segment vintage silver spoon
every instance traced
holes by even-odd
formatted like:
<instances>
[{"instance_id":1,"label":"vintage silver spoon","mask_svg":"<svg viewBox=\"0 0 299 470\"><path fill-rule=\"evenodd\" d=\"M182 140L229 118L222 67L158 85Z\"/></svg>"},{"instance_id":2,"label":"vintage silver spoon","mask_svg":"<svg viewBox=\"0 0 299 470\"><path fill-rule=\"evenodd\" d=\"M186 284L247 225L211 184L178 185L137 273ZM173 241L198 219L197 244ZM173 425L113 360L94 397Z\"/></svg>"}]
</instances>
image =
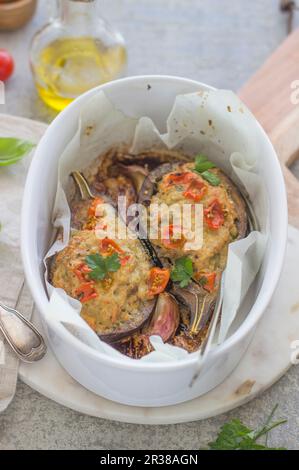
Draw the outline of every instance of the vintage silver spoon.
<instances>
[{"instance_id":1,"label":"vintage silver spoon","mask_svg":"<svg viewBox=\"0 0 299 470\"><path fill-rule=\"evenodd\" d=\"M47 348L42 336L32 323L27 320L21 313L14 309L6 306L0 302L0 329L8 343L20 360L30 363L40 360L45 355Z\"/></svg>"}]
</instances>

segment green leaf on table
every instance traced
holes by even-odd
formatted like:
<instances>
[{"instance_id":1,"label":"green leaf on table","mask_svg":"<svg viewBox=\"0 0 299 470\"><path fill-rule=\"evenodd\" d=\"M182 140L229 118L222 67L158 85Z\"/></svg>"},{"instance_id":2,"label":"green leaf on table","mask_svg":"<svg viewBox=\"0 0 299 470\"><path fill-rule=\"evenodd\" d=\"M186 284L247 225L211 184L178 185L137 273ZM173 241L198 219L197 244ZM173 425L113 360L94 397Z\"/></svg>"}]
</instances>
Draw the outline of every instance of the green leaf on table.
<instances>
[{"instance_id":1,"label":"green leaf on table","mask_svg":"<svg viewBox=\"0 0 299 470\"><path fill-rule=\"evenodd\" d=\"M234 419L229 422L224 424L221 428L216 440L213 442L209 443L210 449L217 450L224 450L235 449L239 447L241 442L251 433L251 429L245 426L237 419Z\"/></svg>"},{"instance_id":2,"label":"green leaf on table","mask_svg":"<svg viewBox=\"0 0 299 470\"><path fill-rule=\"evenodd\" d=\"M118 271L121 266L119 256L117 253L112 254L111 256L105 257L97 253L98 254L93 254L86 257L86 263L91 270L89 273L89 277L94 280L102 280L106 277L109 272L114 272Z\"/></svg>"},{"instance_id":3,"label":"green leaf on table","mask_svg":"<svg viewBox=\"0 0 299 470\"><path fill-rule=\"evenodd\" d=\"M269 432L276 427L286 423L286 420L282 420L275 422L271 422L274 413L277 408L277 404L260 430L253 430L244 425L240 420L234 419L223 425L215 441L209 443L209 449L212 450L286 450L283 448L272 448L267 446L267 442L264 444L257 442L262 436L268 436Z\"/></svg>"},{"instance_id":4,"label":"green leaf on table","mask_svg":"<svg viewBox=\"0 0 299 470\"><path fill-rule=\"evenodd\" d=\"M35 144L21 139L6 137L0 137L0 166L5 166L13 164L19 161L23 157L30 151L31 151Z\"/></svg>"},{"instance_id":5,"label":"green leaf on table","mask_svg":"<svg viewBox=\"0 0 299 470\"><path fill-rule=\"evenodd\" d=\"M176 260L175 261L175 266L172 271L171 273L171 277L172 281L180 283L180 287L184 288L188 286L194 273L192 260L188 257L182 257Z\"/></svg>"}]
</instances>

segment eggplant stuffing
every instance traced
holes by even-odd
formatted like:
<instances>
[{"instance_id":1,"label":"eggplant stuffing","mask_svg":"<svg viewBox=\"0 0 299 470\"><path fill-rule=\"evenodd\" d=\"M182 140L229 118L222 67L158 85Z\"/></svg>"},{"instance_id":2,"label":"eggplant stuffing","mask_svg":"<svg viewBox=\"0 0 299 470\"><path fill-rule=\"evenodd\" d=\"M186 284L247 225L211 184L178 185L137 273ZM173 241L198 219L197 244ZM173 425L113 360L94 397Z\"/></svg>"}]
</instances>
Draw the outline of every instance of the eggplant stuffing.
<instances>
[{"instance_id":1,"label":"eggplant stuffing","mask_svg":"<svg viewBox=\"0 0 299 470\"><path fill-rule=\"evenodd\" d=\"M102 339L130 358L139 359L154 350L149 339L153 335L159 335L163 341L193 352L199 349L207 331L216 302L221 276L227 261L228 247L231 242L245 237L248 232L248 220L246 206L238 188L225 174L203 155L192 158L174 151L154 150L137 155L131 155L123 149L111 149L82 174L74 172L68 196L71 212L71 233L68 245L52 259L50 273L50 281L54 287L63 289L69 296L82 303L81 316L98 335ZM191 229L194 229L194 213L200 204L203 218L202 242L199 246L191 239L176 235L175 221L170 218L166 228L162 223L162 216L158 217L157 236L153 236L149 229L153 215L151 208L153 204L164 207L190 205ZM135 237L103 236L111 221L111 214L115 214L119 224L127 228L130 219L117 213L118 196L125 196L127 207L137 202L144 205L147 216L142 232L151 234L146 238L140 237L140 230Z\"/></svg>"}]
</instances>

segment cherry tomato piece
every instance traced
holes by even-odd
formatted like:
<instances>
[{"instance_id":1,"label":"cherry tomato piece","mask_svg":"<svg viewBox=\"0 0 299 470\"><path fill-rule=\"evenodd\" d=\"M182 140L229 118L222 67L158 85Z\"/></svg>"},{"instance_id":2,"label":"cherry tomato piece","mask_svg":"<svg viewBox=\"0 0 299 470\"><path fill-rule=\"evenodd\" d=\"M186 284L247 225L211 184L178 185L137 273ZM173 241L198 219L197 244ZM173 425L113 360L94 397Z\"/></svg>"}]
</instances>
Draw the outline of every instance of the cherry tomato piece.
<instances>
[{"instance_id":1,"label":"cherry tomato piece","mask_svg":"<svg viewBox=\"0 0 299 470\"><path fill-rule=\"evenodd\" d=\"M95 290L94 287L94 283L95 282L91 281L85 283L81 285L76 289L75 293L81 303L85 303L97 297L98 295Z\"/></svg>"},{"instance_id":2,"label":"cherry tomato piece","mask_svg":"<svg viewBox=\"0 0 299 470\"><path fill-rule=\"evenodd\" d=\"M195 177L194 173L190 172L177 172L175 173L171 173L164 177L163 183L167 186L174 185L185 185L191 182Z\"/></svg>"},{"instance_id":3,"label":"cherry tomato piece","mask_svg":"<svg viewBox=\"0 0 299 470\"><path fill-rule=\"evenodd\" d=\"M11 76L14 70L14 62L12 56L4 49L0 49L0 80L4 82L5 81Z\"/></svg>"},{"instance_id":4,"label":"cherry tomato piece","mask_svg":"<svg viewBox=\"0 0 299 470\"><path fill-rule=\"evenodd\" d=\"M77 276L80 281L86 281L86 277L91 270L88 265L84 264L86 263L82 263L74 269L74 272L76 276Z\"/></svg>"},{"instance_id":5,"label":"cherry tomato piece","mask_svg":"<svg viewBox=\"0 0 299 470\"><path fill-rule=\"evenodd\" d=\"M121 266L125 266L129 261L132 257L130 255L126 255L125 253L114 240L107 238L104 239L100 241L100 249L101 253L107 256L111 256L112 254L117 253L119 256L119 258Z\"/></svg>"},{"instance_id":6,"label":"cherry tomato piece","mask_svg":"<svg viewBox=\"0 0 299 470\"><path fill-rule=\"evenodd\" d=\"M157 295L163 292L165 289L169 281L170 277L170 271L167 269L154 267L150 270L149 281L149 295Z\"/></svg>"},{"instance_id":7,"label":"cherry tomato piece","mask_svg":"<svg viewBox=\"0 0 299 470\"><path fill-rule=\"evenodd\" d=\"M170 225L164 229L162 236L162 243L166 248L171 249L178 249L183 247L185 243L185 238L181 232L181 227L173 225ZM175 237L176 234L180 235L180 237Z\"/></svg>"},{"instance_id":8,"label":"cherry tomato piece","mask_svg":"<svg viewBox=\"0 0 299 470\"><path fill-rule=\"evenodd\" d=\"M92 202L89 208L88 213L89 217L96 217L96 214L98 205L102 204L103 203L103 199L96 197Z\"/></svg>"},{"instance_id":9,"label":"cherry tomato piece","mask_svg":"<svg viewBox=\"0 0 299 470\"><path fill-rule=\"evenodd\" d=\"M121 254L125 253L124 252L114 240L108 238L104 238L104 239L100 241L100 249L101 253L106 255L109 256L115 253Z\"/></svg>"},{"instance_id":10,"label":"cherry tomato piece","mask_svg":"<svg viewBox=\"0 0 299 470\"><path fill-rule=\"evenodd\" d=\"M198 180L193 180L184 192L183 195L185 198L190 199L196 202L199 202L207 192L207 186L202 182Z\"/></svg>"},{"instance_id":11,"label":"cherry tomato piece","mask_svg":"<svg viewBox=\"0 0 299 470\"><path fill-rule=\"evenodd\" d=\"M208 207L208 208L204 210L204 217L207 224L211 229L216 230L220 228L224 223L224 215L223 210L221 204L218 200L219 199L215 199Z\"/></svg>"},{"instance_id":12,"label":"cherry tomato piece","mask_svg":"<svg viewBox=\"0 0 299 470\"><path fill-rule=\"evenodd\" d=\"M204 289L211 293L215 288L216 276L216 272L212 272L208 273L199 273L197 277L199 280L199 281Z\"/></svg>"}]
</instances>

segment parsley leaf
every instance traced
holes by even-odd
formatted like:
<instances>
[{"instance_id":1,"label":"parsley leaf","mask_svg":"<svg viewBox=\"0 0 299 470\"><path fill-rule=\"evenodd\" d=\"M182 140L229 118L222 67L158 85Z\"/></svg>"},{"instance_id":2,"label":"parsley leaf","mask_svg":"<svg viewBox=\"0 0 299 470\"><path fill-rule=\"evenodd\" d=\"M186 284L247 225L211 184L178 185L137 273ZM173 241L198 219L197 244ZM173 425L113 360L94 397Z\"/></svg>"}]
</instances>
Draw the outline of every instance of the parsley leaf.
<instances>
[{"instance_id":1,"label":"parsley leaf","mask_svg":"<svg viewBox=\"0 0 299 470\"><path fill-rule=\"evenodd\" d=\"M203 178L207 181L213 186L218 186L220 183L220 178L215 174L207 170L201 173L202 178Z\"/></svg>"},{"instance_id":2,"label":"parsley leaf","mask_svg":"<svg viewBox=\"0 0 299 470\"><path fill-rule=\"evenodd\" d=\"M218 186L221 182L218 176L215 174L209 171L210 169L215 168L215 164L208 160L206 156L205 156L201 154L195 157L195 172L198 173L207 181L213 186Z\"/></svg>"},{"instance_id":3,"label":"parsley leaf","mask_svg":"<svg viewBox=\"0 0 299 470\"><path fill-rule=\"evenodd\" d=\"M195 171L199 173L201 173L205 171L210 169L215 168L215 166L212 162L207 159L207 157L201 154L200 154L195 157Z\"/></svg>"},{"instance_id":4,"label":"parsley leaf","mask_svg":"<svg viewBox=\"0 0 299 470\"><path fill-rule=\"evenodd\" d=\"M171 279L175 282L180 282L180 287L184 288L188 286L190 282L194 272L193 269L193 264L191 259L187 257L182 257L176 260L175 261L175 266L172 271L171 274Z\"/></svg>"},{"instance_id":5,"label":"parsley leaf","mask_svg":"<svg viewBox=\"0 0 299 470\"><path fill-rule=\"evenodd\" d=\"M209 449L212 450L286 450L283 448L271 448L257 442L257 441L261 436L266 435L274 428L286 422L286 420L283 420L271 423L270 422L277 407L277 404L270 416L261 429L255 431L247 427L239 419L234 419L225 424L221 427L220 432L214 442L209 443Z\"/></svg>"},{"instance_id":6,"label":"parsley leaf","mask_svg":"<svg viewBox=\"0 0 299 470\"><path fill-rule=\"evenodd\" d=\"M241 441L247 437L251 432L251 430L245 426L237 419L234 419L227 423L226 423L221 427L220 432L215 442L208 443L211 450L233 450L239 447Z\"/></svg>"},{"instance_id":7,"label":"parsley leaf","mask_svg":"<svg viewBox=\"0 0 299 470\"><path fill-rule=\"evenodd\" d=\"M114 253L110 256L104 257L98 253L87 256L85 260L91 271L89 274L89 277L94 280L102 280L106 277L109 272L116 272L121 266L118 253Z\"/></svg>"}]
</instances>

